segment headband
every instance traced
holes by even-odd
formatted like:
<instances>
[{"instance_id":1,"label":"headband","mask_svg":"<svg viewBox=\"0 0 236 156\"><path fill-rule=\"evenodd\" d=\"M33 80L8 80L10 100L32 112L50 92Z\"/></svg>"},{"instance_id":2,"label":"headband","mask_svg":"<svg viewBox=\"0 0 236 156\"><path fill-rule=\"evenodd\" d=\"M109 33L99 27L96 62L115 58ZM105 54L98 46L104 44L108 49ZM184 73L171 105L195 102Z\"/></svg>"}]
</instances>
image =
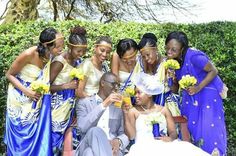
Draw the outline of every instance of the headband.
<instances>
[{"instance_id":1,"label":"headband","mask_svg":"<svg viewBox=\"0 0 236 156\"><path fill-rule=\"evenodd\" d=\"M122 58L123 59L127 59L131 58L137 54L137 51L135 51L135 52L127 56Z\"/></svg>"},{"instance_id":2,"label":"headband","mask_svg":"<svg viewBox=\"0 0 236 156\"><path fill-rule=\"evenodd\" d=\"M146 50L157 48L155 47L145 47L141 49L140 50L141 53L143 51Z\"/></svg>"},{"instance_id":3,"label":"headband","mask_svg":"<svg viewBox=\"0 0 236 156\"><path fill-rule=\"evenodd\" d=\"M104 46L109 48L112 49L111 45L105 44L95 44L95 46Z\"/></svg>"},{"instance_id":4,"label":"headband","mask_svg":"<svg viewBox=\"0 0 236 156\"><path fill-rule=\"evenodd\" d=\"M68 44L75 47L86 48L87 48L87 45L85 45L73 44L69 42L68 43Z\"/></svg>"},{"instance_id":5,"label":"headband","mask_svg":"<svg viewBox=\"0 0 236 156\"><path fill-rule=\"evenodd\" d=\"M57 40L60 39L65 38L62 36L60 37L59 37L47 42L42 43L45 44L47 44L52 43Z\"/></svg>"}]
</instances>

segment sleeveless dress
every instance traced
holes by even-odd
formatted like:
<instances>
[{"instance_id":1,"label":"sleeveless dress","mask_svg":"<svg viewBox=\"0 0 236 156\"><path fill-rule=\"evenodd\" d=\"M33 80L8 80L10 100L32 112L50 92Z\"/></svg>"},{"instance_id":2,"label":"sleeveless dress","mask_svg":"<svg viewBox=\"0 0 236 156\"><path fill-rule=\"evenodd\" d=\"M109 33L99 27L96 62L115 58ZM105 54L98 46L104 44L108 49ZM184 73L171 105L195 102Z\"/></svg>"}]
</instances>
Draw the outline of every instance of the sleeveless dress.
<instances>
[{"instance_id":1,"label":"sleeveless dress","mask_svg":"<svg viewBox=\"0 0 236 156\"><path fill-rule=\"evenodd\" d=\"M36 102L34 102L29 98L20 90L16 88L10 83L8 89L7 105L6 122L6 130L4 138L4 141L7 146L7 152L6 152L8 156L14 156L18 155L23 156L27 156L31 155L38 156L48 156L52 155L51 140L51 106L50 108L51 100L51 96L47 93L41 96L41 98ZM20 82L23 85L28 88L33 81L39 80L49 85L49 80L50 60L45 66L43 70L36 66L32 64L26 64L16 77Z\"/></svg>"},{"instance_id":2,"label":"sleeveless dress","mask_svg":"<svg viewBox=\"0 0 236 156\"><path fill-rule=\"evenodd\" d=\"M182 94L181 113L187 117L188 121L188 128L192 137L193 143L209 153L211 153L214 151L218 151L222 155L226 155L227 141L226 132L223 103L222 99L220 95L224 88L224 84L218 75L212 81L199 92L191 96L183 89ZM206 54L198 50L188 48L182 67L178 70L176 70L177 80L179 81L183 76L188 74L195 77L197 80L197 84L201 83L208 73L203 70L205 66L210 60Z\"/></svg>"},{"instance_id":3,"label":"sleeveless dress","mask_svg":"<svg viewBox=\"0 0 236 156\"><path fill-rule=\"evenodd\" d=\"M94 94L98 92L99 88L99 83L100 79L104 73L109 71L107 64L104 62L103 61L102 67L102 71L98 70L92 63L91 58L88 58L78 67L82 69L82 70L87 79L87 80L84 91L89 95L89 96Z\"/></svg>"},{"instance_id":4,"label":"sleeveless dress","mask_svg":"<svg viewBox=\"0 0 236 156\"><path fill-rule=\"evenodd\" d=\"M73 89L67 89L65 90L61 90L56 92L52 94L52 101L51 105L52 113L52 128L53 148L54 154L62 150L62 147L64 139L64 135L66 130L70 125L72 121L74 112L75 94L75 90ZM71 78L69 73L74 67L69 64L68 63L64 58L62 55L59 55L54 58L52 62L58 61L59 62L63 64L63 68L57 76L53 83L53 85L60 85L72 81L72 78Z\"/></svg>"},{"instance_id":5,"label":"sleeveless dress","mask_svg":"<svg viewBox=\"0 0 236 156\"><path fill-rule=\"evenodd\" d=\"M168 86L168 84L166 80L165 79L166 75L165 74L165 70L164 63L166 60L164 59L158 66L156 73L153 76L152 74L153 78L152 80L155 80L163 83L164 87L164 93L158 94L159 95L154 95L153 101L157 104L168 107L173 116L178 116L180 115L179 102L180 104L179 96L173 93L172 92ZM136 65L134 69L133 75L136 73L143 72L144 74L144 66L142 62L142 58L140 54L138 57ZM131 80L136 77L134 76L131 79ZM150 78L150 74L146 74L149 76Z\"/></svg>"},{"instance_id":6,"label":"sleeveless dress","mask_svg":"<svg viewBox=\"0 0 236 156\"><path fill-rule=\"evenodd\" d=\"M160 140L154 139L152 131L152 126L149 124L147 122L150 114L139 114L138 118L136 120L136 131L135 144L132 145L130 149L128 154L125 155L128 156L159 156L157 155L164 156L210 156L210 155L199 148L188 142L183 141L175 140L171 142L165 142ZM161 112L158 112L161 118L161 122L159 123L160 127L160 130L161 134L165 135L167 133L167 129L166 120L164 116Z\"/></svg>"}]
</instances>

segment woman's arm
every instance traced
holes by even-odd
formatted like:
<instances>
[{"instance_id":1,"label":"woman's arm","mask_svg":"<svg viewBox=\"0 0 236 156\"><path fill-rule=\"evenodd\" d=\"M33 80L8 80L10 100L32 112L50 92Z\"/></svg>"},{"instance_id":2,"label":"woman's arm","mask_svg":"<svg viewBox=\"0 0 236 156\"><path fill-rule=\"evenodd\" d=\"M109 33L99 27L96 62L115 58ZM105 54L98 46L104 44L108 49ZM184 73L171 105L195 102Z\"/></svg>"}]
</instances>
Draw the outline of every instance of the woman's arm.
<instances>
[{"instance_id":1,"label":"woman's arm","mask_svg":"<svg viewBox=\"0 0 236 156\"><path fill-rule=\"evenodd\" d=\"M80 98L83 98L89 95L84 91L87 81L86 75L85 78L82 80L80 80L78 87L76 90L76 96Z\"/></svg>"},{"instance_id":2,"label":"woman's arm","mask_svg":"<svg viewBox=\"0 0 236 156\"><path fill-rule=\"evenodd\" d=\"M50 90L52 93L58 91L68 89L76 89L78 86L78 82L77 80L73 80L70 82L59 85L52 85L50 86ZM60 62L58 61L54 61L56 62L51 63L50 70L50 83L52 84L55 80L56 78L63 68L64 65Z\"/></svg>"},{"instance_id":3,"label":"woman's arm","mask_svg":"<svg viewBox=\"0 0 236 156\"><path fill-rule=\"evenodd\" d=\"M30 63L31 63L31 60L34 60L34 49L32 48L30 48L19 55L14 61L7 72L6 73L6 77L14 87L18 88L20 90L27 96L31 98L36 101L40 98L41 95L22 85L19 80L15 77L23 68L25 66Z\"/></svg>"},{"instance_id":4,"label":"woman's arm","mask_svg":"<svg viewBox=\"0 0 236 156\"><path fill-rule=\"evenodd\" d=\"M176 132L174 120L171 113L170 112L168 108L164 107L162 111L164 114L166 118L167 123L167 127L168 137L163 137L162 139L162 137L160 138L164 141L172 141L176 139L177 137L177 132Z\"/></svg>"},{"instance_id":5,"label":"woman's arm","mask_svg":"<svg viewBox=\"0 0 236 156\"><path fill-rule=\"evenodd\" d=\"M199 85L195 86L189 87L188 91L190 95L196 94L197 93L203 88L211 82L218 73L218 71L214 65L209 61L207 61L209 62L205 65L203 70L207 72L207 75L206 76Z\"/></svg>"},{"instance_id":6,"label":"woman's arm","mask_svg":"<svg viewBox=\"0 0 236 156\"><path fill-rule=\"evenodd\" d=\"M111 68L112 73L113 73L117 76L119 77L119 73L120 59L117 53L115 53L112 55Z\"/></svg>"},{"instance_id":7,"label":"woman's arm","mask_svg":"<svg viewBox=\"0 0 236 156\"><path fill-rule=\"evenodd\" d=\"M136 119L135 114L136 114L135 112L135 108L128 109L123 107L122 106L124 118L124 127L125 133L128 137L131 140L135 138L136 134L136 130L135 123Z\"/></svg>"}]
</instances>

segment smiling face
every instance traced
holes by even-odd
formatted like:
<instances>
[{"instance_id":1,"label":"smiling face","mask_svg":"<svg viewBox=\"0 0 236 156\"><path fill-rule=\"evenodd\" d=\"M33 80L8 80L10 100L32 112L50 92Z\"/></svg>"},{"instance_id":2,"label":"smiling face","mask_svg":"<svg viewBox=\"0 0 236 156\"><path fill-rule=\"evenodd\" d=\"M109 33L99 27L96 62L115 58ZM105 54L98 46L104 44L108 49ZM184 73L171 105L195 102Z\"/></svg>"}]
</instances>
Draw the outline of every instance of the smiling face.
<instances>
[{"instance_id":1,"label":"smiling face","mask_svg":"<svg viewBox=\"0 0 236 156\"><path fill-rule=\"evenodd\" d=\"M53 46L49 47L48 47L50 52L53 56L57 56L61 54L63 51L62 51L64 47L64 39L62 35L63 34L57 33L56 36L56 38L53 44Z\"/></svg>"},{"instance_id":2,"label":"smiling face","mask_svg":"<svg viewBox=\"0 0 236 156\"><path fill-rule=\"evenodd\" d=\"M134 48L130 48L132 49L126 51L121 59L123 63L129 66L134 66L136 63L136 54L137 54Z\"/></svg>"},{"instance_id":3,"label":"smiling face","mask_svg":"<svg viewBox=\"0 0 236 156\"><path fill-rule=\"evenodd\" d=\"M165 48L167 57L171 59L178 58L180 57L183 50L181 43L179 42L175 39L171 39L166 45Z\"/></svg>"},{"instance_id":4,"label":"smiling face","mask_svg":"<svg viewBox=\"0 0 236 156\"><path fill-rule=\"evenodd\" d=\"M136 103L138 105L144 105L150 102L151 99L152 101L152 96L145 93L140 90L139 88L135 87L135 91Z\"/></svg>"},{"instance_id":5,"label":"smiling face","mask_svg":"<svg viewBox=\"0 0 236 156\"><path fill-rule=\"evenodd\" d=\"M110 95L112 92L116 92L118 91L120 86L119 87L119 82L117 77L115 75L111 75L109 76L108 76L102 80L103 90L104 93L106 97Z\"/></svg>"},{"instance_id":6,"label":"smiling face","mask_svg":"<svg viewBox=\"0 0 236 156\"><path fill-rule=\"evenodd\" d=\"M111 50L112 52L111 44L108 43L104 41L103 40L100 44L95 46L95 55L101 63L102 62L103 62L109 58L110 56Z\"/></svg>"},{"instance_id":7,"label":"smiling face","mask_svg":"<svg viewBox=\"0 0 236 156\"><path fill-rule=\"evenodd\" d=\"M154 62L158 59L157 56L157 48L155 47L146 47L148 48L144 47L142 51L141 49L141 53L143 60L144 60L149 64L154 64Z\"/></svg>"},{"instance_id":8,"label":"smiling face","mask_svg":"<svg viewBox=\"0 0 236 156\"><path fill-rule=\"evenodd\" d=\"M88 48L82 47L72 47L71 50L71 54L74 59L79 59L80 58L86 53L87 49Z\"/></svg>"}]
</instances>

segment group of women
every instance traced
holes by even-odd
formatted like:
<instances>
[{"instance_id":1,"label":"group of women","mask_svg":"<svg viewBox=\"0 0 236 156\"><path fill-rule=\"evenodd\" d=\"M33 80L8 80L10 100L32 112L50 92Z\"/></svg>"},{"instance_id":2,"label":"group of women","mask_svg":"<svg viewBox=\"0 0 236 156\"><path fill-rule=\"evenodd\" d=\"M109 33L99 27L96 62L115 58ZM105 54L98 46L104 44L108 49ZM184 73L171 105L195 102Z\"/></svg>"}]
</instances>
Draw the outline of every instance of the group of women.
<instances>
[{"instance_id":1,"label":"group of women","mask_svg":"<svg viewBox=\"0 0 236 156\"><path fill-rule=\"evenodd\" d=\"M106 62L110 57L112 50L112 42L109 36L100 36L94 45L94 54L89 58L85 59L81 59L85 54L87 50L86 30L83 27L77 26L72 28L68 41L68 50L63 53L64 43L64 36L53 28L47 28L41 32L38 45L30 48L20 54L12 64L6 74L6 76L10 83L8 90L6 121L6 130L4 140L7 146L7 155L60 155L62 149L65 132L74 120L74 105L77 98L82 98L97 93L101 76L110 69ZM190 48L188 44L188 39L185 33L176 31L168 34L165 42L166 52L166 56L162 56L158 51L157 44L157 37L152 33L145 33L138 44L132 39L122 39L118 42L116 50L112 55L111 60L111 71L118 76L122 92L127 87L133 86L138 74L142 73L143 80L151 86L147 89L153 94L153 103L166 106L173 116L182 115L188 119L188 126L192 139L193 144L197 145L205 151L209 153L217 153L220 155L226 155L226 134L222 98L225 94L227 88L217 75L217 70L205 53ZM197 80L197 84L181 92L182 101L180 102L177 94L178 86L178 82L183 76L188 74L194 76ZM50 86L50 91L46 93L41 94L31 89L30 83L39 80ZM168 70L163 66L167 59L174 59L178 61L180 65L180 69L173 71ZM85 77L80 80L72 78L69 74L73 68L78 68L82 70ZM164 83L161 93L159 87L155 87L154 81ZM168 85L167 81L167 77L171 77L174 81L173 85ZM137 104L136 108L144 111L152 108L141 107ZM130 140L135 138L132 134Z\"/></svg>"}]
</instances>

